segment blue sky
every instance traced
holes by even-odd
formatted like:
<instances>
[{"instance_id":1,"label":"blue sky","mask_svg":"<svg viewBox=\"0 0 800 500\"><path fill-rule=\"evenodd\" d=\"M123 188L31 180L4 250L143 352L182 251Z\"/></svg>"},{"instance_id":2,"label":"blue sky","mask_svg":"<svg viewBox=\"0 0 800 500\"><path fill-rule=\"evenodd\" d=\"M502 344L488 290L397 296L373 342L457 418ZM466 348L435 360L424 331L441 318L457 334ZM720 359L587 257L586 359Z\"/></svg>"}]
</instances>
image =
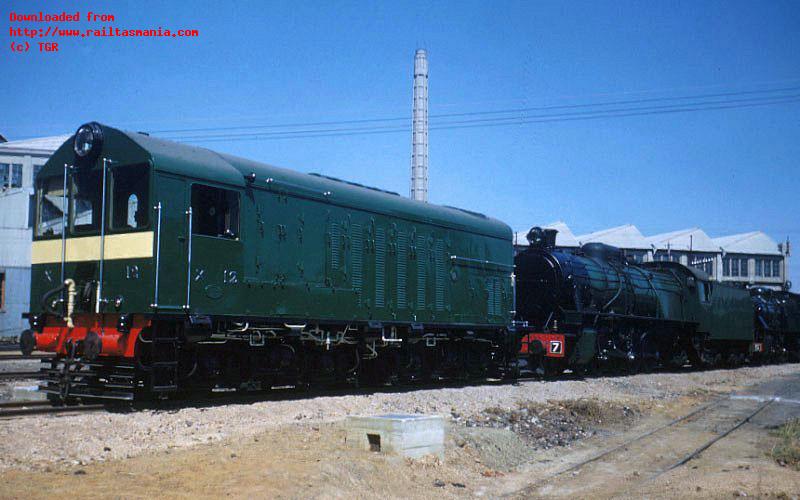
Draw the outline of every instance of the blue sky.
<instances>
[{"instance_id":1,"label":"blue sky","mask_svg":"<svg viewBox=\"0 0 800 500\"><path fill-rule=\"evenodd\" d=\"M430 51L430 115L794 88L789 95L800 95L800 1L653 2L189 2L9 2L4 3L0 53L0 132L11 139L71 132L88 119L168 137L172 129L356 120L410 115L413 51L420 46ZM800 103L691 112L430 131L430 201L481 211L508 222L515 230L564 219L578 234L625 223L635 223L646 235L699 225L712 236L762 229L779 242L789 236L800 249L798 208L800 141ZM408 194L411 132L403 132L273 140L197 141L207 147L303 171L316 171ZM61 39L58 54L11 54L7 12L90 11L114 13L118 28L197 28L201 36L193 39ZM793 275L800 284L800 253L792 261Z\"/></svg>"}]
</instances>

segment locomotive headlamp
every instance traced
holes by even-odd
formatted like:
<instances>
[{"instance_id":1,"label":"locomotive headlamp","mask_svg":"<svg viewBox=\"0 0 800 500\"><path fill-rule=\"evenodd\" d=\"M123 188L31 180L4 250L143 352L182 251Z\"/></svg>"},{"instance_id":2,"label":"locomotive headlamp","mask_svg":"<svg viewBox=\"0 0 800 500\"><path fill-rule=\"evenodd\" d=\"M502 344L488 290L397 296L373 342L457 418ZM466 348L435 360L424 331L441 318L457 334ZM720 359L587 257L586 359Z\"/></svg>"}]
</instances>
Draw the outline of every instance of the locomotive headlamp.
<instances>
[{"instance_id":1,"label":"locomotive headlamp","mask_svg":"<svg viewBox=\"0 0 800 500\"><path fill-rule=\"evenodd\" d=\"M95 122L91 122L80 127L75 134L73 146L74 151L78 158L85 160L90 160L96 157L99 153L102 146L103 135L102 130L99 124Z\"/></svg>"},{"instance_id":2,"label":"locomotive headlamp","mask_svg":"<svg viewBox=\"0 0 800 500\"><path fill-rule=\"evenodd\" d=\"M130 330L131 320L130 316L126 314L123 314L119 316L117 323L117 330L122 333L128 333Z\"/></svg>"},{"instance_id":3,"label":"locomotive headlamp","mask_svg":"<svg viewBox=\"0 0 800 500\"><path fill-rule=\"evenodd\" d=\"M28 317L30 328L37 332L41 333L45 323L45 319L44 315L39 315L33 314Z\"/></svg>"}]
</instances>

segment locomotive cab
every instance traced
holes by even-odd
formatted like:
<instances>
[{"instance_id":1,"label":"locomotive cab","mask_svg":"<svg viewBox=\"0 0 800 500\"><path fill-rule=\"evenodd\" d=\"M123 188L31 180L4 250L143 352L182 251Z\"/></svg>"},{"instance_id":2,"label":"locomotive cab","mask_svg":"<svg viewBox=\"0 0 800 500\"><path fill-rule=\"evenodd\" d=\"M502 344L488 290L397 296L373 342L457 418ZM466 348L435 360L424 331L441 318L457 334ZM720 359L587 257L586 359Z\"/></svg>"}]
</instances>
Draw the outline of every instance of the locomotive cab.
<instances>
[{"instance_id":1,"label":"locomotive cab","mask_svg":"<svg viewBox=\"0 0 800 500\"><path fill-rule=\"evenodd\" d=\"M145 326L142 318L131 314L142 310L142 286L153 267L152 165L148 157L133 154L113 158L102 155L104 147L119 140L105 132L99 124L91 123L81 127L72 139L63 145L45 165L36 180L36 206L32 252L31 310L29 320L34 331L35 347L63 354L122 356L133 354L133 344L130 340Z\"/></svg>"},{"instance_id":2,"label":"locomotive cab","mask_svg":"<svg viewBox=\"0 0 800 500\"><path fill-rule=\"evenodd\" d=\"M141 134L128 134L94 123L81 126L74 136L57 150L38 175L36 186L36 209L32 255L31 312L28 316L32 330L23 334L23 352L38 349L55 353L67 360L89 362L99 357L126 368L143 365L141 343L152 345L147 352L173 352L178 341L211 335L210 324L193 321L187 329L182 326L186 314L228 305L222 286L238 282L241 253L239 214L241 175L230 167L214 177L229 180L227 187L211 182L193 182L189 173L196 158L172 156L162 142ZM171 391L176 386L175 355L169 355L163 362L167 368L157 385ZM162 341L153 337L154 316L176 319Z\"/></svg>"}]
</instances>

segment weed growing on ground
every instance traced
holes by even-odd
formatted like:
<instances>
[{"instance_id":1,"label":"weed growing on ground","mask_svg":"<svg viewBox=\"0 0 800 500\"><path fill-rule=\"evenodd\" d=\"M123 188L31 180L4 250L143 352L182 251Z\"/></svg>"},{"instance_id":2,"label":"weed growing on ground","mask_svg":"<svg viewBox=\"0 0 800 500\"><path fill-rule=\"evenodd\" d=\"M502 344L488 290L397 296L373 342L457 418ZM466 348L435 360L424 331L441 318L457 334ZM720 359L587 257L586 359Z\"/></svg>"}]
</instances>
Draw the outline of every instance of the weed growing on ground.
<instances>
[{"instance_id":1,"label":"weed growing on ground","mask_svg":"<svg viewBox=\"0 0 800 500\"><path fill-rule=\"evenodd\" d=\"M770 455L781 465L790 466L800 471L800 417L786 422L775 430L772 435L778 438L779 442L772 448Z\"/></svg>"}]
</instances>

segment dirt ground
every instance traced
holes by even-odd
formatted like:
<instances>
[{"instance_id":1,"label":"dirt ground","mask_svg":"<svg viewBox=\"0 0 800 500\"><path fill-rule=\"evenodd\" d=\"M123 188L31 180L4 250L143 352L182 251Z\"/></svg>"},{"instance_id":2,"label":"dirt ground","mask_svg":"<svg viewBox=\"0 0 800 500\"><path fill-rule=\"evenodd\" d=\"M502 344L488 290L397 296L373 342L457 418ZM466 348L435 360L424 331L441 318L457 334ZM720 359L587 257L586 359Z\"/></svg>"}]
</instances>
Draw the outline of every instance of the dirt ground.
<instances>
[{"instance_id":1,"label":"dirt ground","mask_svg":"<svg viewBox=\"0 0 800 500\"><path fill-rule=\"evenodd\" d=\"M148 450L130 457L82 463L47 462L46 457L29 457L38 467L11 467L0 473L0 498L41 498L57 496L96 498L192 498L199 497L264 498L427 498L435 497L587 498L734 498L739 497L800 498L800 471L779 465L769 454L778 439L769 431L787 419L800 414L800 407L783 388L800 391L800 365L772 380L773 386L752 389L752 398L725 402L665 433L659 433L586 466L552 478L554 473L641 435L716 399L731 389L745 390L744 385L726 386L710 375L707 390L698 390L697 374L687 374L696 386L690 394L640 395L630 391L577 400L519 403L505 412L492 405L463 419L457 414L449 419L444 460L431 457L415 460L346 448L341 420L285 423L248 435L240 434L187 447ZM775 396L778 390L784 398L680 468L655 476L664 465L692 450L762 404L761 396ZM619 386L637 385L636 377L616 379ZM560 434L556 440L540 437L547 429Z\"/></svg>"}]
</instances>

